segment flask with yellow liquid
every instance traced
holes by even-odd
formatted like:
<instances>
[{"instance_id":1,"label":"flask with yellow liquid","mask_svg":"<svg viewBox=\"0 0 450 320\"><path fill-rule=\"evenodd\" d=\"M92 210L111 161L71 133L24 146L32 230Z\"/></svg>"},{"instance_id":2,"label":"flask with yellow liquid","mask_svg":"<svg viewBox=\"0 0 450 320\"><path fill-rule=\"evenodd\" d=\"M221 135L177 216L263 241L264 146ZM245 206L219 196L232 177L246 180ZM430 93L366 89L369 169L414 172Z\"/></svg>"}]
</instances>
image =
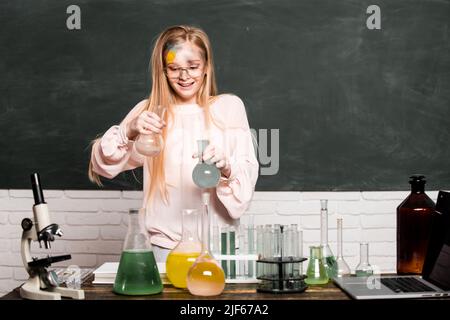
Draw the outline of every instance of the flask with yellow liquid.
<instances>
[{"instance_id":1,"label":"flask with yellow liquid","mask_svg":"<svg viewBox=\"0 0 450 320\"><path fill-rule=\"evenodd\" d=\"M198 211L195 209L184 209L182 212L182 238L178 244L169 254L166 261L166 269L167 277L174 286L178 288L186 288L187 284L186 280L189 269L194 263L196 259L200 254L201 250L201 243L198 237Z\"/></svg>"},{"instance_id":2,"label":"flask with yellow liquid","mask_svg":"<svg viewBox=\"0 0 450 320\"><path fill-rule=\"evenodd\" d=\"M208 210L209 198L209 192L203 192L203 201L205 205L205 209L202 216L202 242L201 255L196 260L189 270L187 280L187 287L190 293L197 296L213 296L220 295L223 291L225 287L225 274L219 264L214 258L209 247L210 237L210 219Z\"/></svg>"}]
</instances>

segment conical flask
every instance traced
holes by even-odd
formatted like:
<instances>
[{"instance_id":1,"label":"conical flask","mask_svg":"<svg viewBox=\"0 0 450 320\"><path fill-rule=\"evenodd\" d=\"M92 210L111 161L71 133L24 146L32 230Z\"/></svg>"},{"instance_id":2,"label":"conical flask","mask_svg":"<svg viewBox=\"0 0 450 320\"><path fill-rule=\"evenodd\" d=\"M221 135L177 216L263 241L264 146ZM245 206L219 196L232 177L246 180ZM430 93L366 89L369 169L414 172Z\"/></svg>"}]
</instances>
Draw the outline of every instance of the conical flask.
<instances>
[{"instance_id":1,"label":"conical flask","mask_svg":"<svg viewBox=\"0 0 450 320\"><path fill-rule=\"evenodd\" d=\"M209 140L197 140L198 148L198 156L199 162L194 168L192 175L193 180L196 185L200 188L204 189L216 187L220 179L220 172L218 168L214 164L209 161L203 161L202 155L209 143Z\"/></svg>"},{"instance_id":2,"label":"conical flask","mask_svg":"<svg viewBox=\"0 0 450 320\"><path fill-rule=\"evenodd\" d=\"M120 261L113 288L114 293L126 295L145 295L156 294L162 292L163 286L151 246L147 233L141 232L139 221L139 210L131 209L129 212L129 218L128 231L126 236Z\"/></svg>"},{"instance_id":3,"label":"conical flask","mask_svg":"<svg viewBox=\"0 0 450 320\"><path fill-rule=\"evenodd\" d=\"M135 147L138 152L143 155L150 157L154 157L158 155L162 150L164 146L164 141L161 134L152 133L150 134L140 134L135 142ZM165 113L165 108L159 105L154 112L163 120Z\"/></svg>"},{"instance_id":4,"label":"conical flask","mask_svg":"<svg viewBox=\"0 0 450 320\"><path fill-rule=\"evenodd\" d=\"M337 266L335 257L329 245L328 240L328 210L327 206L328 200L320 200L321 204L321 231L320 229L321 235L321 244L323 252L324 264L327 272L328 278L332 279L332 278L337 276Z\"/></svg>"},{"instance_id":5,"label":"conical flask","mask_svg":"<svg viewBox=\"0 0 450 320\"><path fill-rule=\"evenodd\" d=\"M196 259L201 253L201 243L198 236L198 211L195 209L182 209L182 238L176 247L169 254L166 261L166 269L167 277L174 286L180 288L187 288L187 275L190 268L194 263Z\"/></svg>"},{"instance_id":6,"label":"conical flask","mask_svg":"<svg viewBox=\"0 0 450 320\"><path fill-rule=\"evenodd\" d=\"M215 296L220 294L223 292L225 285L225 273L213 256L209 247L210 219L208 210L209 196L209 192L204 192L203 195L205 207L202 217L202 252L189 270L187 280L187 288L191 294L199 296Z\"/></svg>"},{"instance_id":7,"label":"conical flask","mask_svg":"<svg viewBox=\"0 0 450 320\"><path fill-rule=\"evenodd\" d=\"M310 255L306 275L307 277L305 281L306 283L311 285L320 284L324 284L328 283L329 279L325 266L324 262L323 251L323 246L310 246Z\"/></svg>"}]
</instances>

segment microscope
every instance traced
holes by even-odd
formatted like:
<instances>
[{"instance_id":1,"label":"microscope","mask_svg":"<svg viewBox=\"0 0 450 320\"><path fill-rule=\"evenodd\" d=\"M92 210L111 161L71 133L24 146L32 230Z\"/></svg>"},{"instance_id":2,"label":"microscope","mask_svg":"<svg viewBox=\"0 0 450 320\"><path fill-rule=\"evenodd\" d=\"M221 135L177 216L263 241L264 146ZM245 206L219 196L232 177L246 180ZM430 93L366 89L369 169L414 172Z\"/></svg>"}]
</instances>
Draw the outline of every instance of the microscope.
<instances>
[{"instance_id":1,"label":"microscope","mask_svg":"<svg viewBox=\"0 0 450 320\"><path fill-rule=\"evenodd\" d=\"M31 241L38 241L41 248L41 242L43 242L46 250L50 248L50 243L55 240L55 236L62 237L62 232L58 225L50 222L49 211L46 202L45 202L38 172L31 175L32 188L35 202L33 207L34 223L29 217L22 220L21 225L23 230L21 241L21 254L23 263L29 275L29 279L20 287L20 294L22 298L34 300L61 300L61 297L69 297L75 299L84 299L84 290L61 287L59 285L57 274L53 271L47 269L52 263L71 259L71 255L63 255L39 259L31 256Z\"/></svg>"}]
</instances>

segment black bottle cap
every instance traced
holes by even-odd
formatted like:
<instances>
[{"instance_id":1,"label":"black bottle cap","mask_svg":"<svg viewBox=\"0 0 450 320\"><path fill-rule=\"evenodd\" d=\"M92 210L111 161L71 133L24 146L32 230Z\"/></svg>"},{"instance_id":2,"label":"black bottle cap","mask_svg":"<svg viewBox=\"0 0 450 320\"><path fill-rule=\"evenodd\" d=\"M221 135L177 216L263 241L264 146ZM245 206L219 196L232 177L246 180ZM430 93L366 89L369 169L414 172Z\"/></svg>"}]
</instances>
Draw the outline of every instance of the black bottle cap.
<instances>
[{"instance_id":1,"label":"black bottle cap","mask_svg":"<svg viewBox=\"0 0 450 320\"><path fill-rule=\"evenodd\" d=\"M41 185L40 180L39 174L38 173L34 173L32 174L31 175L31 181L33 193L35 204L36 205L40 204L45 203L45 202Z\"/></svg>"},{"instance_id":2,"label":"black bottle cap","mask_svg":"<svg viewBox=\"0 0 450 320\"><path fill-rule=\"evenodd\" d=\"M426 183L426 179L425 175L421 174L413 174L410 178L409 182L410 184L415 183Z\"/></svg>"}]
</instances>

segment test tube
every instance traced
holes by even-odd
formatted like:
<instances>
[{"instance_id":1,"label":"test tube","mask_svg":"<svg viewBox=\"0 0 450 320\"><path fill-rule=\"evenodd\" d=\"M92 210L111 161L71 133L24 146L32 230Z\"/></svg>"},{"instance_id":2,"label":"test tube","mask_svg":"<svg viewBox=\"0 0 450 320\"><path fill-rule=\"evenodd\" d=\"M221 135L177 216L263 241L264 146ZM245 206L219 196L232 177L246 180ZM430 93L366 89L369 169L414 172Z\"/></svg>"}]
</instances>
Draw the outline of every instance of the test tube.
<instances>
[{"instance_id":1,"label":"test tube","mask_svg":"<svg viewBox=\"0 0 450 320\"><path fill-rule=\"evenodd\" d=\"M293 236L293 227L291 226L286 225L283 239L284 238L283 244L284 244L286 254L285 255L287 259L293 260L294 256L295 256L293 250L295 244L294 242L295 240ZM288 263L290 264L285 264L286 268L285 272L288 277L292 277L293 275L294 263Z\"/></svg>"},{"instance_id":2,"label":"test tube","mask_svg":"<svg viewBox=\"0 0 450 320\"><path fill-rule=\"evenodd\" d=\"M244 255L248 254L248 249L247 230L247 226L243 224L239 225L238 234L237 255ZM243 278L245 279L247 275L247 267L246 260L238 260L237 263L238 263L237 278Z\"/></svg>"},{"instance_id":3,"label":"test tube","mask_svg":"<svg viewBox=\"0 0 450 320\"><path fill-rule=\"evenodd\" d=\"M253 224L250 224L247 229L248 254L254 255L256 253L255 246L255 228ZM253 260L248 260L248 274L249 278L253 278L254 277L255 263L257 263Z\"/></svg>"},{"instance_id":4,"label":"test tube","mask_svg":"<svg viewBox=\"0 0 450 320\"><path fill-rule=\"evenodd\" d=\"M285 256L284 239L285 232L284 227L283 225L278 225L278 228L275 229L276 235L277 250L276 254L277 260L281 262ZM281 264L274 264L276 273L275 276L280 280L284 279L285 275L285 265L280 263Z\"/></svg>"},{"instance_id":5,"label":"test tube","mask_svg":"<svg viewBox=\"0 0 450 320\"><path fill-rule=\"evenodd\" d=\"M258 256L258 259L263 259L264 257L264 246L263 248L264 240L264 226L259 224L256 228L256 252ZM263 276L264 269L261 263L257 263L256 266L256 274L258 277Z\"/></svg>"},{"instance_id":6,"label":"test tube","mask_svg":"<svg viewBox=\"0 0 450 320\"><path fill-rule=\"evenodd\" d=\"M273 242L272 235L272 225L268 224L265 225L264 234L264 244L263 242L264 253L263 255L265 259L269 259L272 255L272 251L274 240ZM272 272L271 273L272 269L270 264L265 263L263 268L264 268L263 272L264 276L271 276Z\"/></svg>"},{"instance_id":7,"label":"test tube","mask_svg":"<svg viewBox=\"0 0 450 320\"><path fill-rule=\"evenodd\" d=\"M303 257L303 232L302 230L298 230L298 247L297 245L299 252L299 257ZM300 271L299 269L300 275L303 275L303 263L300 263Z\"/></svg>"},{"instance_id":8,"label":"test tube","mask_svg":"<svg viewBox=\"0 0 450 320\"><path fill-rule=\"evenodd\" d=\"M226 255L228 251L228 229L226 226L221 228L221 253L222 255ZM225 277L228 278L228 264L229 260L221 260L222 267L223 271L224 269Z\"/></svg>"},{"instance_id":9,"label":"test tube","mask_svg":"<svg viewBox=\"0 0 450 320\"><path fill-rule=\"evenodd\" d=\"M211 250L213 255L219 255L221 254L220 247L220 236L219 227L217 221L217 216L218 215L214 214L212 216L213 219L212 228L211 232L212 236Z\"/></svg>"},{"instance_id":10,"label":"test tube","mask_svg":"<svg viewBox=\"0 0 450 320\"><path fill-rule=\"evenodd\" d=\"M296 224L292 224L290 225L291 249L291 254L294 259L300 258L299 257L299 252L298 235L299 237L298 229L298 225ZM292 277L298 277L298 276L300 272L300 263L296 263L292 265Z\"/></svg>"},{"instance_id":11,"label":"test tube","mask_svg":"<svg viewBox=\"0 0 450 320\"><path fill-rule=\"evenodd\" d=\"M235 229L232 225L229 229L229 238L228 236L229 244L229 255L236 255L236 233ZM236 277L236 261L235 259L231 259L230 261L229 259L229 264L230 268L229 269L230 273L229 274L231 279L235 279Z\"/></svg>"}]
</instances>

